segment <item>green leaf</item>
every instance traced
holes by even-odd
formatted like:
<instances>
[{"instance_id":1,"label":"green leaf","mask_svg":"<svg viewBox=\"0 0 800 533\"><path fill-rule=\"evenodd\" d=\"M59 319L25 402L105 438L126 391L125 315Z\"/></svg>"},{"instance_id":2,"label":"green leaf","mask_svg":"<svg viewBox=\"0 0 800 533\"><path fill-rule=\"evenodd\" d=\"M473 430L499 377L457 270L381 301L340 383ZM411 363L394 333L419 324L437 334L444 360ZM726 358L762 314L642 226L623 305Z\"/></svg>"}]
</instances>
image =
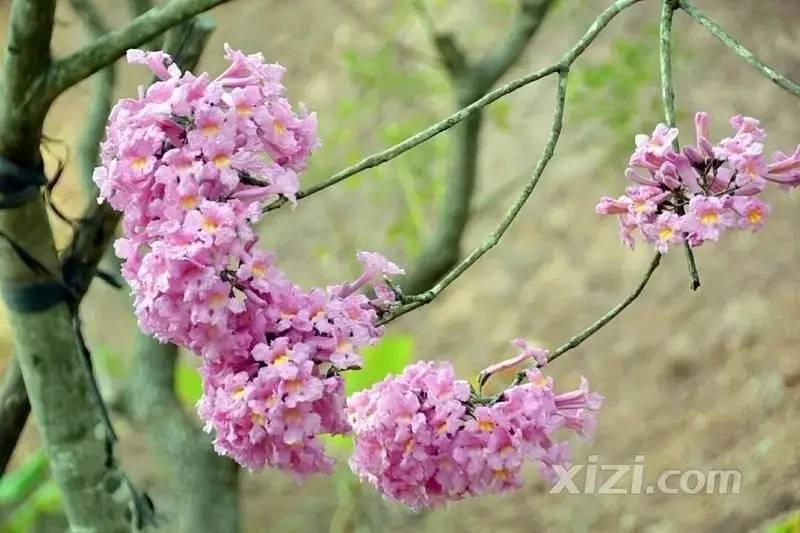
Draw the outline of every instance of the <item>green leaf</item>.
<instances>
[{"instance_id":1,"label":"green leaf","mask_svg":"<svg viewBox=\"0 0 800 533\"><path fill-rule=\"evenodd\" d=\"M194 406L200 398L202 394L202 383L201 378L196 368L195 368L187 362L181 360L176 367L175 378L175 386L177 395L182 404L189 406Z\"/></svg>"},{"instance_id":2,"label":"green leaf","mask_svg":"<svg viewBox=\"0 0 800 533\"><path fill-rule=\"evenodd\" d=\"M25 498L48 476L48 462L45 454L41 449L37 449L22 465L0 477L0 506L6 506L16 503Z\"/></svg>"},{"instance_id":3,"label":"green leaf","mask_svg":"<svg viewBox=\"0 0 800 533\"><path fill-rule=\"evenodd\" d=\"M119 352L107 345L101 344L93 350L93 357L95 361L99 362L99 366L98 370L102 372L109 378L113 380L124 378L126 371L126 366L123 358Z\"/></svg>"},{"instance_id":4,"label":"green leaf","mask_svg":"<svg viewBox=\"0 0 800 533\"><path fill-rule=\"evenodd\" d=\"M356 392L370 387L383 379L389 374L399 374L412 358L414 347L413 338L407 335L395 334L384 336L377 345L364 349L361 354L365 364L361 370L351 371L344 373L345 387L348 396ZM352 449L353 444L351 436L339 436L323 435L322 439L328 447L337 452L346 453Z\"/></svg>"},{"instance_id":5,"label":"green leaf","mask_svg":"<svg viewBox=\"0 0 800 533\"><path fill-rule=\"evenodd\" d=\"M510 126L509 118L511 109L509 103L505 100L500 100L491 105L488 109L490 119L497 128L503 131L509 130Z\"/></svg>"},{"instance_id":6,"label":"green leaf","mask_svg":"<svg viewBox=\"0 0 800 533\"><path fill-rule=\"evenodd\" d=\"M57 486L53 480L49 480L40 486L25 502L8 517L9 533L22 533L30 530L43 515L60 513L62 508L62 496Z\"/></svg>"},{"instance_id":7,"label":"green leaf","mask_svg":"<svg viewBox=\"0 0 800 533\"><path fill-rule=\"evenodd\" d=\"M800 533L800 512L791 515L783 521L779 523L771 525L766 529L766 533Z\"/></svg>"},{"instance_id":8,"label":"green leaf","mask_svg":"<svg viewBox=\"0 0 800 533\"><path fill-rule=\"evenodd\" d=\"M368 388L382 380L389 374L396 374L401 372L411 359L414 347L413 338L407 335L394 334L396 335L387 335L376 345L362 350L364 365L361 370L348 372L344 375L346 395Z\"/></svg>"}]
</instances>

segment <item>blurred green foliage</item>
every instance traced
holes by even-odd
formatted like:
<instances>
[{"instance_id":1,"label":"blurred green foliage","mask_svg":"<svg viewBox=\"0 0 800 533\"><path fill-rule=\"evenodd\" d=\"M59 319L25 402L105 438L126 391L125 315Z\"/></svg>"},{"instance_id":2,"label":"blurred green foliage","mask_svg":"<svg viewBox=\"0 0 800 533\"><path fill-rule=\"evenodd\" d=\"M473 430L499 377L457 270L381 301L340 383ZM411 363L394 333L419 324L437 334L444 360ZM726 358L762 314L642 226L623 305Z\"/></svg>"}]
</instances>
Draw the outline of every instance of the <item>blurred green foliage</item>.
<instances>
[{"instance_id":1,"label":"blurred green foliage","mask_svg":"<svg viewBox=\"0 0 800 533\"><path fill-rule=\"evenodd\" d=\"M181 403L186 407L193 408L202 395L202 381L196 366L191 364L183 358L179 358L175 370L175 388L176 394Z\"/></svg>"},{"instance_id":2,"label":"blurred green foliage","mask_svg":"<svg viewBox=\"0 0 800 533\"><path fill-rule=\"evenodd\" d=\"M320 122L320 135L326 145L336 146L336 150L322 158L312 158L309 171L312 181L323 179L370 154L406 139L445 117L454 107L450 83L424 31L412 2L391 2L372 23L369 34L383 36L376 40L362 39L345 50L339 59L351 87L350 96L337 102L335 115ZM408 258L416 256L432 229L431 216L442 200L450 146L446 133L418 146L393 161L347 180L343 186L361 189L373 203L386 207L382 213L386 232L383 241L399 247ZM497 25L476 25L468 35L456 31L456 37L473 57L480 56L483 48L473 42L494 44L503 34L495 29L504 27L517 9L517 0L490 0L481 14L490 20L503 19ZM488 108L487 116L498 129L508 130L510 106L501 100ZM436 20L445 19L455 7L446 0L426 0L425 4ZM452 29L443 25L442 30Z\"/></svg>"},{"instance_id":3,"label":"blurred green foliage","mask_svg":"<svg viewBox=\"0 0 800 533\"><path fill-rule=\"evenodd\" d=\"M362 370L344 373L345 387L347 396L370 387L382 380L390 374L399 374L406 365L413 360L414 346L413 336L400 334L390 334L383 337L376 345L363 349L361 353L364 362ZM336 452L347 453L352 449L352 440L350 436L327 436L326 441Z\"/></svg>"},{"instance_id":4,"label":"blurred green foliage","mask_svg":"<svg viewBox=\"0 0 800 533\"><path fill-rule=\"evenodd\" d=\"M771 525L766 528L765 533L800 533L800 511L791 515L782 522Z\"/></svg>"},{"instance_id":5,"label":"blurred green foliage","mask_svg":"<svg viewBox=\"0 0 800 533\"><path fill-rule=\"evenodd\" d=\"M345 385L347 395L366 389L384 379L387 375L400 373L405 366L414 359L414 340L410 335L392 334L383 337L379 343L362 351L364 365L361 371L344 373ZM331 478L337 495L337 505L331 518L329 529L330 533L338 533L346 531L375 531L367 525L370 521L367 514L379 514L380 501L373 493L371 497L364 492L372 490L363 486L347 467L340 464ZM351 436L330 436L325 439L331 450L344 455L350 452L353 445Z\"/></svg>"},{"instance_id":6,"label":"blurred green foliage","mask_svg":"<svg viewBox=\"0 0 800 533\"><path fill-rule=\"evenodd\" d=\"M0 507L4 507L16 504L31 494L42 481L47 477L48 469L48 464L47 459L43 451L39 449L27 456L23 464L7 473L0 478Z\"/></svg>"},{"instance_id":7,"label":"blurred green foliage","mask_svg":"<svg viewBox=\"0 0 800 533\"><path fill-rule=\"evenodd\" d=\"M375 346L368 347L362 350L364 365L363 369L357 372L345 372L345 380L346 394L349 396L354 393L368 388L380 381L390 374L399 374L412 359L414 348L414 341L412 336L400 334L385 335Z\"/></svg>"},{"instance_id":8,"label":"blurred green foliage","mask_svg":"<svg viewBox=\"0 0 800 533\"><path fill-rule=\"evenodd\" d=\"M660 97L659 48L653 44L657 42L658 26L646 25L638 33L615 37L606 56L603 60L588 63L581 61L572 69L568 91L568 101L567 112L570 118L593 125L592 138L602 140L607 162L614 161L614 166L619 167L618 161L626 159L633 147L633 138L638 133L650 133L657 122L663 122L663 110ZM678 50L673 50L673 68L677 67L682 58Z\"/></svg>"},{"instance_id":9,"label":"blurred green foliage","mask_svg":"<svg viewBox=\"0 0 800 533\"><path fill-rule=\"evenodd\" d=\"M42 449L29 454L21 465L0 477L0 533L25 533L37 531L44 526L43 522L57 523L60 530L65 528L61 508L61 495L55 482L50 478L47 459ZM52 529L52 523L48 530L54 531L59 529Z\"/></svg>"}]
</instances>

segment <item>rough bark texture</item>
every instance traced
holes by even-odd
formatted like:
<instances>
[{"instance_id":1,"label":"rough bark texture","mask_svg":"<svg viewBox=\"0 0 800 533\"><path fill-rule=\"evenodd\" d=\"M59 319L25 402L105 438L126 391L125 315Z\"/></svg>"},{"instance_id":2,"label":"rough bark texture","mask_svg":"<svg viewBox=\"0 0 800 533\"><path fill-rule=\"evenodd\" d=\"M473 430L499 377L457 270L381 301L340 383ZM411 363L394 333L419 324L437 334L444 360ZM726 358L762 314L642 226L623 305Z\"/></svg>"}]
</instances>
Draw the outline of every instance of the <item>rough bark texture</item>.
<instances>
[{"instance_id":1,"label":"rough bark texture","mask_svg":"<svg viewBox=\"0 0 800 533\"><path fill-rule=\"evenodd\" d=\"M24 383L17 359L12 358L6 371L0 391L0 477L2 477L26 423L30 410L30 404L24 387Z\"/></svg>"},{"instance_id":2,"label":"rough bark texture","mask_svg":"<svg viewBox=\"0 0 800 533\"><path fill-rule=\"evenodd\" d=\"M122 472L117 468L103 421L102 410L93 391L92 381L74 332L72 313L65 302L43 311L32 313L8 312L17 357L37 426L50 462L51 471L61 489L66 513L73 531L104 532L129 531L136 520L131 489ZM44 90L47 70L50 64L50 39L52 31L55 0L18 0L13 3L0 98L0 154L20 166L36 168L41 165L39 151L42 123L51 103ZM6 241L0 250L0 274L4 286L44 281L59 281L58 260L44 204L39 195L19 207L0 211L0 230L47 269L47 273L33 272Z\"/></svg>"},{"instance_id":3,"label":"rough bark texture","mask_svg":"<svg viewBox=\"0 0 800 533\"><path fill-rule=\"evenodd\" d=\"M66 515L73 531L110 533L144 528L147 510L114 460L112 443L104 421L103 407L94 389L92 378L75 332L73 314L75 302L59 304L38 312L20 312L11 307L8 314L19 368L41 438L49 459L51 471L62 493ZM0 155L21 167L40 168L42 163L39 151L44 119L54 98L75 83L113 62L125 50L224 0L176 0L165 7L154 10L114 33L112 40L101 40L55 64L51 62L50 45L56 0L16 0L12 5L0 96ZM0 248L0 284L6 288L44 282L64 284L43 198L35 196L20 206L0 211L0 229L4 238ZM6 384L10 388L10 396L18 397L22 387L12 365ZM16 414L17 427L21 427L26 405L22 401ZM18 433L3 446L17 442ZM24 250L27 258L20 257L19 250ZM32 260L39 268L31 269Z\"/></svg>"},{"instance_id":4,"label":"rough bark texture","mask_svg":"<svg viewBox=\"0 0 800 533\"><path fill-rule=\"evenodd\" d=\"M177 400L174 391L174 369L178 353L177 346L170 344L162 344L142 334L138 340L136 358L130 384L130 395L124 404L135 420L149 435L152 449L169 470L174 492L174 508L161 510L168 520L167 530L182 533L233 533L239 530L238 481L238 467L233 461L217 454L213 449L209 436L199 429Z\"/></svg>"}]
</instances>

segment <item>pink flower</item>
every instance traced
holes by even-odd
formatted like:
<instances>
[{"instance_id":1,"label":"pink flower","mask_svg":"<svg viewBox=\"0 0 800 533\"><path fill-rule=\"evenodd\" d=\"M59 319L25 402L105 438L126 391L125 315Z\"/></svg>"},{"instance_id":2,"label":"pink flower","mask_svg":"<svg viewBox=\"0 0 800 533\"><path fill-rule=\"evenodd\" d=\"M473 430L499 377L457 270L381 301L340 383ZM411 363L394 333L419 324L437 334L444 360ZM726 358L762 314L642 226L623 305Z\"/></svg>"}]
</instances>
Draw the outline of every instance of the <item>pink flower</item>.
<instances>
[{"instance_id":1,"label":"pink flower","mask_svg":"<svg viewBox=\"0 0 800 533\"><path fill-rule=\"evenodd\" d=\"M766 218L770 214L770 209L769 205L757 198L749 197L741 197L737 196L732 199L732 209L739 215L738 226L743 229L748 229L756 231L762 228Z\"/></svg>"},{"instance_id":2,"label":"pink flower","mask_svg":"<svg viewBox=\"0 0 800 533\"><path fill-rule=\"evenodd\" d=\"M132 64L141 64L147 66L157 76L164 80L181 75L180 70L174 65L170 56L163 52L158 51L154 52L148 52L136 49L132 49L127 51L126 57L128 62Z\"/></svg>"},{"instance_id":3,"label":"pink flower","mask_svg":"<svg viewBox=\"0 0 800 533\"><path fill-rule=\"evenodd\" d=\"M731 227L732 219L723 199L712 197L695 196L690 201L686 215L682 222L682 229L701 241L711 240L716 241L722 232Z\"/></svg>"},{"instance_id":4,"label":"pink flower","mask_svg":"<svg viewBox=\"0 0 800 533\"><path fill-rule=\"evenodd\" d=\"M730 122L736 133L713 145L709 139L709 116L702 111L695 114L696 145L685 147L681 154L673 150L671 144L678 132L659 123L652 136L636 135L636 148L630 159L630 167L624 172L627 178L639 186L626 188L627 195L615 199L604 195L594 210L599 214L616 214L619 218L619 233L621 241L632 249L635 243L634 233L637 229L663 253L672 245L686 241L691 246L698 246L709 240L716 241L722 232L732 228L758 230L770 207L758 198L770 181L785 187L800 186L800 148L790 156L777 151L771 164L767 164L763 155L765 133L757 119L735 115Z\"/></svg>"},{"instance_id":5,"label":"pink flower","mask_svg":"<svg viewBox=\"0 0 800 533\"><path fill-rule=\"evenodd\" d=\"M357 253L357 259L362 265L364 269L361 275L355 280L349 283L343 284L339 290L338 297L345 297L356 292L369 283L373 281L376 276L381 275L387 276L392 275L405 274L404 270L378 253L362 251Z\"/></svg>"},{"instance_id":6,"label":"pink flower","mask_svg":"<svg viewBox=\"0 0 800 533\"><path fill-rule=\"evenodd\" d=\"M529 461L536 462L547 472L569 460L566 445L553 440L552 433L562 426L583 436L589 436L594 425L594 413L600 406L603 397L589 392L587 382L583 379L579 390L556 396L552 389L552 379L543 377L537 369L528 373L528 383L510 388L496 401L489 404L475 405L471 403L468 383L455 379L452 367L447 363L414 363L399 376L390 376L370 389L357 393L347 401L347 412L355 437L355 450L350 462L351 468L362 480L371 484L386 497L415 509L440 506L452 501L488 493L500 493L519 488L522 484L522 467Z\"/></svg>"},{"instance_id":7,"label":"pink flower","mask_svg":"<svg viewBox=\"0 0 800 533\"><path fill-rule=\"evenodd\" d=\"M617 199L605 196L601 198L600 202L596 206L594 211L598 214L602 214L606 215L611 214L626 214L629 212L629 208L632 202L631 199L626 196L622 196Z\"/></svg>"},{"instance_id":8,"label":"pink flower","mask_svg":"<svg viewBox=\"0 0 800 533\"><path fill-rule=\"evenodd\" d=\"M773 157L773 163L767 166L767 173L764 177L769 180L784 186L796 187L800 185L800 146L798 146L794 153L789 157L781 152L776 152Z\"/></svg>"},{"instance_id":9,"label":"pink flower","mask_svg":"<svg viewBox=\"0 0 800 533\"><path fill-rule=\"evenodd\" d=\"M543 349L532 347L523 339L516 339L511 342L513 346L518 348L522 351L518 355L495 364L491 365L480 372L478 379L479 385L483 385L491 376L497 373L519 365L529 359L533 359L539 366L543 366L547 363L548 351Z\"/></svg>"},{"instance_id":10,"label":"pink flower","mask_svg":"<svg viewBox=\"0 0 800 533\"><path fill-rule=\"evenodd\" d=\"M647 237L648 241L654 243L658 252L667 253L669 246L683 243L682 221L681 217L671 212L665 212L658 215L654 223L646 225L643 229L643 233Z\"/></svg>"},{"instance_id":11,"label":"pink flower","mask_svg":"<svg viewBox=\"0 0 800 533\"><path fill-rule=\"evenodd\" d=\"M635 137L636 153L640 153L646 156L652 156L656 158L663 158L667 152L672 151L672 143L677 137L679 131L675 128L670 128L663 124L658 124L650 137L641 133Z\"/></svg>"}]
</instances>

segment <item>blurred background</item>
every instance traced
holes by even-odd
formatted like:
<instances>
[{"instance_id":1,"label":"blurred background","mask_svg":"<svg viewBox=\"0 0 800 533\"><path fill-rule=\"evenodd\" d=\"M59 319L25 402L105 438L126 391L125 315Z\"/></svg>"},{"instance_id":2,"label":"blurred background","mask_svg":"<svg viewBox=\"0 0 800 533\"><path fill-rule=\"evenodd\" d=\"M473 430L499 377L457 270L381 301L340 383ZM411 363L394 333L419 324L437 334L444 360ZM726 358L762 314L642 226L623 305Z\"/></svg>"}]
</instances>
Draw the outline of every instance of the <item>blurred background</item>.
<instances>
[{"instance_id":1,"label":"blurred background","mask_svg":"<svg viewBox=\"0 0 800 533\"><path fill-rule=\"evenodd\" d=\"M278 472L241 473L241 511L244 531L316 532L423 531L648 531L755 531L800 506L800 193L770 193L774 213L760 234L734 232L696 251L703 287L692 294L682 251L671 251L641 298L612 324L548 368L563 389L572 388L582 374L606 397L593 443L575 443L576 464L595 453L603 464L633 464L636 455L645 455L645 480L668 468L737 469L743 474L740 494L551 495L533 468L523 489L509 495L475 499L417 515L383 502L369 486L359 486L346 465L348 442L330 443L344 457L332 478L317 477L300 484ZM648 132L663 118L659 98L657 27L660 3L650 0L628 9L615 19L573 68L561 143L539 186L502 242L430 305L390 324L386 341L366 356L378 375L416 359L449 359L464 378L509 354L509 339L521 337L551 349L588 325L633 289L652 256L646 246L631 252L618 243L616 221L593 214L599 196L620 194L625 184L623 174L636 132ZM418 11L406 0L236 0L210 13L218 26L197 69L217 73L223 68L223 42L285 65L289 97L318 112L322 145L301 181L307 186L449 114L455 107L453 90ZM262 246L276 250L281 267L305 287L339 282L356 274L355 251L375 249L411 269L435 231L436 214L443 204L454 140L447 133L382 166L262 219ZM712 116L712 138L726 137L731 114L759 117L768 133L767 150L791 151L800 141L798 101L764 79L680 11L675 17L675 77L679 125L693 139L693 112L706 109ZM489 107L484 115L475 191L462 249L475 247L502 216L530 174L550 128L555 79L547 79L516 92ZM696 4L762 58L791 79L800 80L800 4L792 0L697 0ZM34 426L30 421L0 488L0 521L8 531L60 531L57 491L49 480ZM127 378L136 330L127 294L95 282L81 312L105 396L111 399ZM451 33L470 58L480 57L504 38L516 15L516 0L427 0L427 13L437 30ZM67 160L66 175L55 191L55 202L68 214L78 217L86 205L74 159L76 141L86 120L91 83L86 81L59 99L48 118L45 133L65 145L54 145L48 165ZM609 1L559 0L504 81L553 63L573 44ZM144 434L117 416L121 459L132 478L167 515L172 501L164 466L154 459ZM87 38L68 2L59 3L54 49L59 55L78 48ZM200 392L192 354L183 355L177 370L177 393L190 412ZM149 75L142 68L120 66L116 97L132 96ZM97 2L115 25L128 19L127 5L120 0ZM0 372L12 350L5 321L0 318ZM61 245L67 242L70 227L53 219ZM0 26L5 31L9 4L0 0Z\"/></svg>"}]
</instances>

